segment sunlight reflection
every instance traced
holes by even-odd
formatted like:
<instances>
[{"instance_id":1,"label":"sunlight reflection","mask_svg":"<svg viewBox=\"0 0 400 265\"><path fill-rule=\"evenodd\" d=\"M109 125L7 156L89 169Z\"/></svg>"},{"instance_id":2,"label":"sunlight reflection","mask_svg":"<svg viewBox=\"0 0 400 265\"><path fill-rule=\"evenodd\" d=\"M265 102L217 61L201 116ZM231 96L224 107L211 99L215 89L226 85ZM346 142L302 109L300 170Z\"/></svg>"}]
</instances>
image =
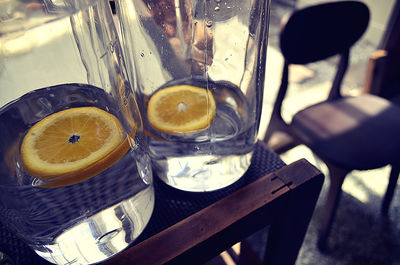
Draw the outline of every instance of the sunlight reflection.
<instances>
[{"instance_id":1,"label":"sunlight reflection","mask_svg":"<svg viewBox=\"0 0 400 265\"><path fill-rule=\"evenodd\" d=\"M221 259L222 258L226 265L236 265L236 264L232 258L226 250L224 253L223 251L220 255Z\"/></svg>"},{"instance_id":2,"label":"sunlight reflection","mask_svg":"<svg viewBox=\"0 0 400 265\"><path fill-rule=\"evenodd\" d=\"M359 181L352 178L347 178L345 183L347 184L345 185L343 185L342 190L347 193L351 195L361 202L364 203L368 203L369 199L369 190L365 188L365 186L359 184Z\"/></svg>"},{"instance_id":3,"label":"sunlight reflection","mask_svg":"<svg viewBox=\"0 0 400 265\"><path fill-rule=\"evenodd\" d=\"M67 27L65 26L66 20L60 20L50 24L46 24L41 27L35 28L22 33L17 37L14 35L10 36L8 40L5 36L4 41L1 47L1 52L4 56L8 56L20 54L28 52L33 48L43 46L57 38L58 38L65 34Z\"/></svg>"},{"instance_id":4,"label":"sunlight reflection","mask_svg":"<svg viewBox=\"0 0 400 265\"><path fill-rule=\"evenodd\" d=\"M388 166L379 169L364 171L354 171L347 176L343 185L343 191L351 195L360 201L364 203L368 203L373 195L382 198L386 190L389 175L390 171L390 167Z\"/></svg>"}]
</instances>

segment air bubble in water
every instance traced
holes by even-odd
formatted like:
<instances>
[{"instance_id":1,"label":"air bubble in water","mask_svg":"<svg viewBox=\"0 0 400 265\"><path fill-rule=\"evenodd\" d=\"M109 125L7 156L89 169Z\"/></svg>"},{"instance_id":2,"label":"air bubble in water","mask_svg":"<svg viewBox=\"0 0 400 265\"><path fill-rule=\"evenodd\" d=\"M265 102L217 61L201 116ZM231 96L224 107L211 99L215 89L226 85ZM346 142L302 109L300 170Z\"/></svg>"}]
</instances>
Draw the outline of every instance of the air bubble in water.
<instances>
[{"instance_id":1,"label":"air bubble in water","mask_svg":"<svg viewBox=\"0 0 400 265\"><path fill-rule=\"evenodd\" d=\"M219 11L220 9L220 7L218 6L217 7L216 6L214 10L216 11Z\"/></svg>"},{"instance_id":2,"label":"air bubble in water","mask_svg":"<svg viewBox=\"0 0 400 265\"><path fill-rule=\"evenodd\" d=\"M206 22L206 26L209 27L211 27L213 25L213 21L211 20L207 20Z\"/></svg>"}]
</instances>

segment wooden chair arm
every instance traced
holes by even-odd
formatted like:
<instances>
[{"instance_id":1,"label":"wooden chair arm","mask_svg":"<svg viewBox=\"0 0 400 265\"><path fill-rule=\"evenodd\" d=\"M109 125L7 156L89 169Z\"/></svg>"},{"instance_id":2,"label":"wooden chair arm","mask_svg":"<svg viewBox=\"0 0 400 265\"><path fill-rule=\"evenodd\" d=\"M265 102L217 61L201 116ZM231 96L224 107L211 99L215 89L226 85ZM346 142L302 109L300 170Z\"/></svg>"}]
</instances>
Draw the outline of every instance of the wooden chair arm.
<instances>
[{"instance_id":1,"label":"wooden chair arm","mask_svg":"<svg viewBox=\"0 0 400 265\"><path fill-rule=\"evenodd\" d=\"M294 256L290 261L295 261L298 251L303 240L306 229L322 185L323 177L321 173L305 160L300 160L263 177L204 209L119 254L105 263L109 265L114 264L201 264L270 223L273 230L276 226L277 233L273 234L269 243L268 260L273 260L272 264L295 264L276 262L276 253L270 253L276 248L284 247L289 254ZM309 203L303 217L298 215L297 211L294 215L299 218L293 226L293 219L285 220L294 217L292 213L287 213L300 205L294 201L299 201L299 195L305 195L303 199L310 196L311 200L306 199L303 203ZM294 230L304 230L297 233L298 239L292 237L289 241L297 243L282 242L287 236L280 238L281 234L285 232L281 229ZM277 224L282 221L284 225ZM289 245L289 250L285 245Z\"/></svg>"},{"instance_id":2,"label":"wooden chair arm","mask_svg":"<svg viewBox=\"0 0 400 265\"><path fill-rule=\"evenodd\" d=\"M363 92L372 94L376 95L380 95L380 92L382 84L382 77L383 73L385 70L385 66L387 62L387 51L385 50L375 50L377 51L373 52L369 58L367 68L365 83Z\"/></svg>"}]
</instances>

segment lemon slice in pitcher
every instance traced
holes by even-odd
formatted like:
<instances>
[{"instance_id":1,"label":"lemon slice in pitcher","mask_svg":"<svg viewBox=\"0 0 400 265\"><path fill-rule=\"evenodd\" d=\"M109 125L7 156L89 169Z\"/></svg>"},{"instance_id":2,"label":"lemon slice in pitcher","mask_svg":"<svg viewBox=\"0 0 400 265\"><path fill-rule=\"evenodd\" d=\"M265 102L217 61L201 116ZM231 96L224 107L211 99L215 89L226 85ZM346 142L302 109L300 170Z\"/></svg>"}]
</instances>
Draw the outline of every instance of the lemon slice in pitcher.
<instances>
[{"instance_id":1,"label":"lemon slice in pitcher","mask_svg":"<svg viewBox=\"0 0 400 265\"><path fill-rule=\"evenodd\" d=\"M149 121L153 128L164 133L175 135L188 134L192 134L207 129L210 125L215 117L216 109L215 101L212 93L208 90L201 88L188 85L180 85L163 88L153 94L149 101L147 113Z\"/></svg>"},{"instance_id":2,"label":"lemon slice in pitcher","mask_svg":"<svg viewBox=\"0 0 400 265\"><path fill-rule=\"evenodd\" d=\"M79 107L65 110L52 114L36 123L27 133L24 138L21 147L21 154L23 167L31 176L48 181L55 181L44 185L44 187L53 187L69 185L82 181L94 176L109 167L120 159L129 149L128 137L123 141L124 134L122 126L117 118L113 115L105 111L95 107Z\"/></svg>"}]
</instances>

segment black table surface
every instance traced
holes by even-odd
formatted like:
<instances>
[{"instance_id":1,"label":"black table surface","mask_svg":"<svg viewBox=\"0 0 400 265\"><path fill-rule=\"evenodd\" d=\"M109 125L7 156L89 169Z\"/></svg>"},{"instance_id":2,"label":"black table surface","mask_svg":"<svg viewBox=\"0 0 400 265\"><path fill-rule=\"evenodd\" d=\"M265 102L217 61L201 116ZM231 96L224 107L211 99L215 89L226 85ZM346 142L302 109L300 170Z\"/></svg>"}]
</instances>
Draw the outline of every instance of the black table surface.
<instances>
[{"instance_id":1,"label":"black table surface","mask_svg":"<svg viewBox=\"0 0 400 265\"><path fill-rule=\"evenodd\" d=\"M255 147L254 153L251 164L244 176L231 185L217 191L196 193L177 190L165 184L156 177L154 178L155 198L155 207L151 219L143 232L139 237L132 245L134 245L146 239L155 235L165 229L188 217L202 209L212 204L245 186L266 175L284 166L284 162L280 159L278 155L266 148L264 144L257 143ZM0 252L4 252L13 260L15 264L22 265L51 264L41 258L22 241L9 231L0 222Z\"/></svg>"}]
</instances>

